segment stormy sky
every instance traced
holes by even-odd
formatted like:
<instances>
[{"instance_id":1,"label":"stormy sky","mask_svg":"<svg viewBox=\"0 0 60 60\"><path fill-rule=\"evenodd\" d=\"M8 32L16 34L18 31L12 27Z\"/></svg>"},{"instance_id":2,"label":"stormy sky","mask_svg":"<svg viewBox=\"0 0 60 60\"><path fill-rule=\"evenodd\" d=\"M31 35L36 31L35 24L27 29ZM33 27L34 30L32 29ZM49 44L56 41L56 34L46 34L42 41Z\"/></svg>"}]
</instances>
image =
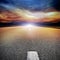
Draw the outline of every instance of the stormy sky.
<instances>
[{"instance_id":1,"label":"stormy sky","mask_svg":"<svg viewBox=\"0 0 60 60\"><path fill-rule=\"evenodd\" d=\"M14 22L18 21L22 22L20 21L31 22L60 22L60 0L0 0L0 22L9 22L14 21Z\"/></svg>"},{"instance_id":2,"label":"stormy sky","mask_svg":"<svg viewBox=\"0 0 60 60\"><path fill-rule=\"evenodd\" d=\"M0 5L3 4L13 5L14 6L20 8L28 9L33 10L41 10L53 7L54 8L58 10L60 10L60 1L58 0L0 0Z\"/></svg>"}]
</instances>

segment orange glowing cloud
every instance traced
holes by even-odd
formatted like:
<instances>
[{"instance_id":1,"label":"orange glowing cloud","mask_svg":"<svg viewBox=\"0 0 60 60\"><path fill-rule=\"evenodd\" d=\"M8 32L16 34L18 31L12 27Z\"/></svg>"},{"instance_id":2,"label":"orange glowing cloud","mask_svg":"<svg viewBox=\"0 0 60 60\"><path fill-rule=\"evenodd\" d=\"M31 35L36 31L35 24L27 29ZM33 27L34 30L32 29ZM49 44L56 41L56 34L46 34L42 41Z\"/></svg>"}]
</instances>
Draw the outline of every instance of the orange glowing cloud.
<instances>
[{"instance_id":1,"label":"orange glowing cloud","mask_svg":"<svg viewBox=\"0 0 60 60\"><path fill-rule=\"evenodd\" d=\"M16 9L13 11L4 11L0 13L0 21L2 22L7 21L5 22L14 21L21 21L34 22L52 22L55 21L53 22L60 21L60 12L56 11L52 12L40 12L42 11L35 12L37 11L34 12L26 10Z\"/></svg>"}]
</instances>

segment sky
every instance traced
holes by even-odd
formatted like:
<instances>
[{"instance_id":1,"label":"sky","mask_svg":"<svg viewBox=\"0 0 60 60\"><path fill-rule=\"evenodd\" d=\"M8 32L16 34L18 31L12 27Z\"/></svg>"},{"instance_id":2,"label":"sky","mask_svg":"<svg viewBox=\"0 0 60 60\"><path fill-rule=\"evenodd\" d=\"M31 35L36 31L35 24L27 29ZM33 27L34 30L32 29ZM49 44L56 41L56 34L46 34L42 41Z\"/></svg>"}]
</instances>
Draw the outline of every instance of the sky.
<instances>
[{"instance_id":1,"label":"sky","mask_svg":"<svg viewBox=\"0 0 60 60\"><path fill-rule=\"evenodd\" d=\"M34 22L60 22L60 0L0 0L0 22L6 22L15 21L13 22L17 21L21 21Z\"/></svg>"},{"instance_id":2,"label":"sky","mask_svg":"<svg viewBox=\"0 0 60 60\"><path fill-rule=\"evenodd\" d=\"M2 0L1 3L2 4L7 4L14 5L16 7L17 5L18 8L31 9L36 10L40 10L45 8L50 7L51 0L50 1L46 0L9 0L11 1L7 0Z\"/></svg>"},{"instance_id":3,"label":"sky","mask_svg":"<svg viewBox=\"0 0 60 60\"><path fill-rule=\"evenodd\" d=\"M39 10L46 9L52 7L58 10L60 10L60 6L59 8L60 4L60 1L58 0L0 0L0 5L3 4L14 5L15 7L27 9Z\"/></svg>"}]
</instances>

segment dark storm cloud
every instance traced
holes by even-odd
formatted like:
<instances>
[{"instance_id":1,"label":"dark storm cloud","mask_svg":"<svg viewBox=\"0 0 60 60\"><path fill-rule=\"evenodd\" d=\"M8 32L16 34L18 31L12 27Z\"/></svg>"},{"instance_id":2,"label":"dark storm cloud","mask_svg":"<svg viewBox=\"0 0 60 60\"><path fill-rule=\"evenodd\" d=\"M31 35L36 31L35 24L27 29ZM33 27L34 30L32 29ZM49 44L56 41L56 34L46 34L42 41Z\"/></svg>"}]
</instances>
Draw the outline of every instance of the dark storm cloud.
<instances>
[{"instance_id":1,"label":"dark storm cloud","mask_svg":"<svg viewBox=\"0 0 60 60\"><path fill-rule=\"evenodd\" d=\"M19 8L29 9L36 10L42 10L52 7L51 3L52 3L54 7L55 5L54 6L55 2L54 3L55 0L54 1L50 0L0 0L0 4L10 4L15 6Z\"/></svg>"},{"instance_id":2,"label":"dark storm cloud","mask_svg":"<svg viewBox=\"0 0 60 60\"><path fill-rule=\"evenodd\" d=\"M9 3L9 0L0 0L0 3L5 3L5 4Z\"/></svg>"},{"instance_id":3,"label":"dark storm cloud","mask_svg":"<svg viewBox=\"0 0 60 60\"><path fill-rule=\"evenodd\" d=\"M36 10L42 10L47 9L52 7L58 10L60 10L60 0L0 0L0 4L10 4L15 6L15 7L27 9Z\"/></svg>"},{"instance_id":4,"label":"dark storm cloud","mask_svg":"<svg viewBox=\"0 0 60 60\"><path fill-rule=\"evenodd\" d=\"M52 7L53 7L58 10L60 11L60 0L53 0L52 3Z\"/></svg>"}]
</instances>

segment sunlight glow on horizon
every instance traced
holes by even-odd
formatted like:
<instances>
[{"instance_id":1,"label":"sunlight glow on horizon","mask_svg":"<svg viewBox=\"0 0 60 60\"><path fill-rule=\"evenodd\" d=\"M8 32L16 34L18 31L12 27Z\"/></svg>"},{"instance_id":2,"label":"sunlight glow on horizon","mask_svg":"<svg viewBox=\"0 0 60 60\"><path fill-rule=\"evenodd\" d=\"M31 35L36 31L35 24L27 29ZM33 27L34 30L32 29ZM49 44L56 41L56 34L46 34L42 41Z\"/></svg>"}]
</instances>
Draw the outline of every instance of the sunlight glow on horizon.
<instances>
[{"instance_id":1,"label":"sunlight glow on horizon","mask_svg":"<svg viewBox=\"0 0 60 60\"><path fill-rule=\"evenodd\" d=\"M33 30L36 26L33 24L26 24L25 26L24 24L24 29L27 29L29 31Z\"/></svg>"}]
</instances>

